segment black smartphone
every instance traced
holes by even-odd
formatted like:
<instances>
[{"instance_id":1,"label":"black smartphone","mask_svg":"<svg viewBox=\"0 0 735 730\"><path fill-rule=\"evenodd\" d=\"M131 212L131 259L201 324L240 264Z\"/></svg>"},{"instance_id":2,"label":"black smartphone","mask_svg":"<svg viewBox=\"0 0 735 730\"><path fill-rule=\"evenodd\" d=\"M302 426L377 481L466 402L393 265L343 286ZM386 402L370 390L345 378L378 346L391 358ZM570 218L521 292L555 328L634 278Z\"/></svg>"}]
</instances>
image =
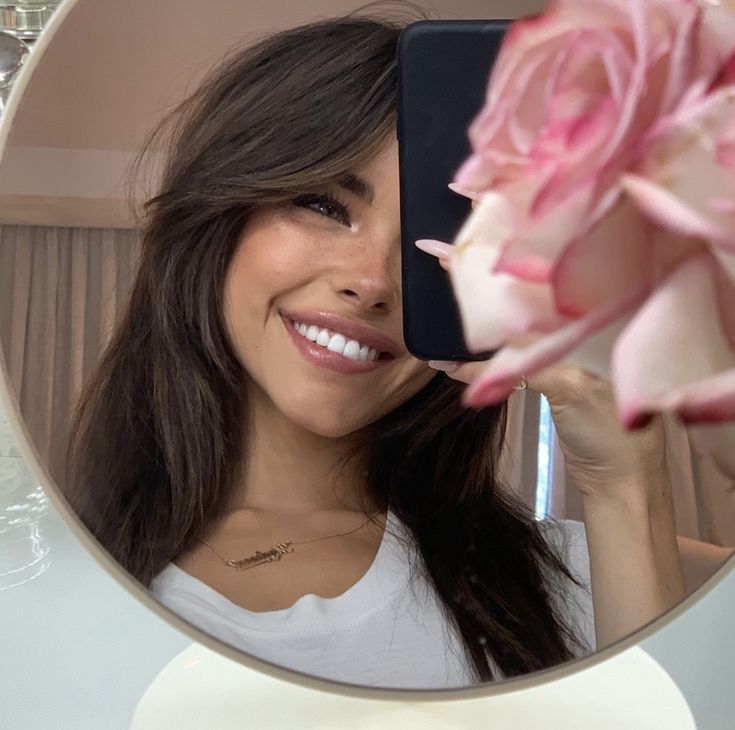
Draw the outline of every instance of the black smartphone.
<instances>
[{"instance_id":1,"label":"black smartphone","mask_svg":"<svg viewBox=\"0 0 735 730\"><path fill-rule=\"evenodd\" d=\"M471 201L447 189L454 174L470 152L467 129L484 104L489 74L510 21L504 20L428 20L409 24L401 34L398 47L398 123L402 264L403 322L404 339L409 352L423 360L484 360L492 353L470 353L465 345L458 308L447 274L433 257L415 248L415 240L428 238L451 242L471 210Z\"/></svg>"}]
</instances>

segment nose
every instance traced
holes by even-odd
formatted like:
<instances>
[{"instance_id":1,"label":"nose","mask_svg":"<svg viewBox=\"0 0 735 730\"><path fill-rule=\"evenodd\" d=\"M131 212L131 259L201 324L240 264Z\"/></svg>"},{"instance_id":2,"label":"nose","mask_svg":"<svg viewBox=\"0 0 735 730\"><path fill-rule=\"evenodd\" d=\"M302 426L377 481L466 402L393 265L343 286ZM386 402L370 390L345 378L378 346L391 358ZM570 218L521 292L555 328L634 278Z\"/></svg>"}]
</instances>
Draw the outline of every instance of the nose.
<instances>
[{"instance_id":1,"label":"nose","mask_svg":"<svg viewBox=\"0 0 735 730\"><path fill-rule=\"evenodd\" d=\"M346 256L342 267L334 274L332 285L340 298L364 311L392 312L399 306L401 299L400 254L400 240L392 236L390 242L382 245L370 242L352 248Z\"/></svg>"}]
</instances>

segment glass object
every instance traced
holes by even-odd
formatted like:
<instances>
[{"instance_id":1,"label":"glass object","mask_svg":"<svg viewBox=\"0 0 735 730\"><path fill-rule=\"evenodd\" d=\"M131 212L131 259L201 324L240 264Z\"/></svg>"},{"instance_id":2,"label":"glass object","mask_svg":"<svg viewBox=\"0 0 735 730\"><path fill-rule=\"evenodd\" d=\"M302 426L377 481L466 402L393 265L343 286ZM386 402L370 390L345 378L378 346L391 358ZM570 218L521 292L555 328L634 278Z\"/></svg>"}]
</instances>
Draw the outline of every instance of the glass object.
<instances>
[{"instance_id":1,"label":"glass object","mask_svg":"<svg viewBox=\"0 0 735 730\"><path fill-rule=\"evenodd\" d=\"M43 517L48 511L48 501L40 486L33 477L19 452L4 412L0 409L0 590L18 586L41 575L50 565L49 548L43 535Z\"/></svg>"},{"instance_id":2,"label":"glass object","mask_svg":"<svg viewBox=\"0 0 735 730\"><path fill-rule=\"evenodd\" d=\"M62 0L51 0L44 2L37 0L19 0L12 3L0 2L0 30L20 38L33 40L37 38L59 4Z\"/></svg>"},{"instance_id":3,"label":"glass object","mask_svg":"<svg viewBox=\"0 0 735 730\"><path fill-rule=\"evenodd\" d=\"M0 112L4 110L10 90L13 82L30 52L30 48L24 41L6 31L0 30Z\"/></svg>"}]
</instances>

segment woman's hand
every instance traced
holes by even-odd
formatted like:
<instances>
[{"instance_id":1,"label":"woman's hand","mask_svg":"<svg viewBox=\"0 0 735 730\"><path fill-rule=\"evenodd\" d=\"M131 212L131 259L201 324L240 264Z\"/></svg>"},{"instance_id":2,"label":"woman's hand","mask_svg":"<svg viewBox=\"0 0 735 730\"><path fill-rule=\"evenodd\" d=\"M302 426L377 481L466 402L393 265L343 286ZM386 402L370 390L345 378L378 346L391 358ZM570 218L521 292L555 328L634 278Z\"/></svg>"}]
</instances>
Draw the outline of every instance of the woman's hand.
<instances>
[{"instance_id":1,"label":"woman's hand","mask_svg":"<svg viewBox=\"0 0 735 730\"><path fill-rule=\"evenodd\" d=\"M656 417L646 427L633 431L626 431L618 421L612 388L609 381L599 378L573 366L560 364L551 367L528 379L528 387L544 395L548 401L568 474L584 496L634 496L620 493L624 490L654 488L666 468L666 450L664 426L661 417ZM432 363L454 380L469 383L478 376L484 363L470 362L451 368L448 363Z\"/></svg>"},{"instance_id":2,"label":"woman's hand","mask_svg":"<svg viewBox=\"0 0 735 730\"><path fill-rule=\"evenodd\" d=\"M675 531L673 506L666 462L666 447L662 418L656 417L644 429L628 432L618 423L612 389L608 382L569 365L555 365L527 379L529 387L545 395L549 403L568 473L582 493L598 649L611 644L656 618L684 597L684 585ZM443 371L451 378L466 383L472 382L483 369L484 363L429 362L430 366ZM427 242L418 247L438 257L445 268L451 248L438 242Z\"/></svg>"},{"instance_id":3,"label":"woman's hand","mask_svg":"<svg viewBox=\"0 0 735 730\"><path fill-rule=\"evenodd\" d=\"M627 432L617 419L613 390L609 381L599 378L571 365L558 364L528 378L528 386L547 398L568 473L584 496L633 496L627 490L645 490L649 485L653 490L666 468L666 450L663 420L658 415L644 428ZM430 366L444 371L452 379L469 384L481 373L485 364L481 362L430 362ZM445 270L452 246L433 241L421 243L420 248L438 258Z\"/></svg>"}]
</instances>

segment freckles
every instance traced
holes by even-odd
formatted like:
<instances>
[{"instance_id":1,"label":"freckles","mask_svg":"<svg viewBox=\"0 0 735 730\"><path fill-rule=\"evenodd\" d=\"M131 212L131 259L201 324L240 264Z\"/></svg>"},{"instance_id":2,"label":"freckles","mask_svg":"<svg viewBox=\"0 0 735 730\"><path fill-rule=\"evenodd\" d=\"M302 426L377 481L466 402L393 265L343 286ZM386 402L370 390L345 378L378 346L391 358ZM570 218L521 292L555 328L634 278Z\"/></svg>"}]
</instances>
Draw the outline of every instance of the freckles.
<instances>
[{"instance_id":1,"label":"freckles","mask_svg":"<svg viewBox=\"0 0 735 730\"><path fill-rule=\"evenodd\" d=\"M327 253L319 236L305 233L302 227L285 224L272 225L270 230L261 232L257 239L247 243L252 245L252 253L254 264L267 273L279 278L286 275L293 276L294 272L309 265L313 266Z\"/></svg>"}]
</instances>

